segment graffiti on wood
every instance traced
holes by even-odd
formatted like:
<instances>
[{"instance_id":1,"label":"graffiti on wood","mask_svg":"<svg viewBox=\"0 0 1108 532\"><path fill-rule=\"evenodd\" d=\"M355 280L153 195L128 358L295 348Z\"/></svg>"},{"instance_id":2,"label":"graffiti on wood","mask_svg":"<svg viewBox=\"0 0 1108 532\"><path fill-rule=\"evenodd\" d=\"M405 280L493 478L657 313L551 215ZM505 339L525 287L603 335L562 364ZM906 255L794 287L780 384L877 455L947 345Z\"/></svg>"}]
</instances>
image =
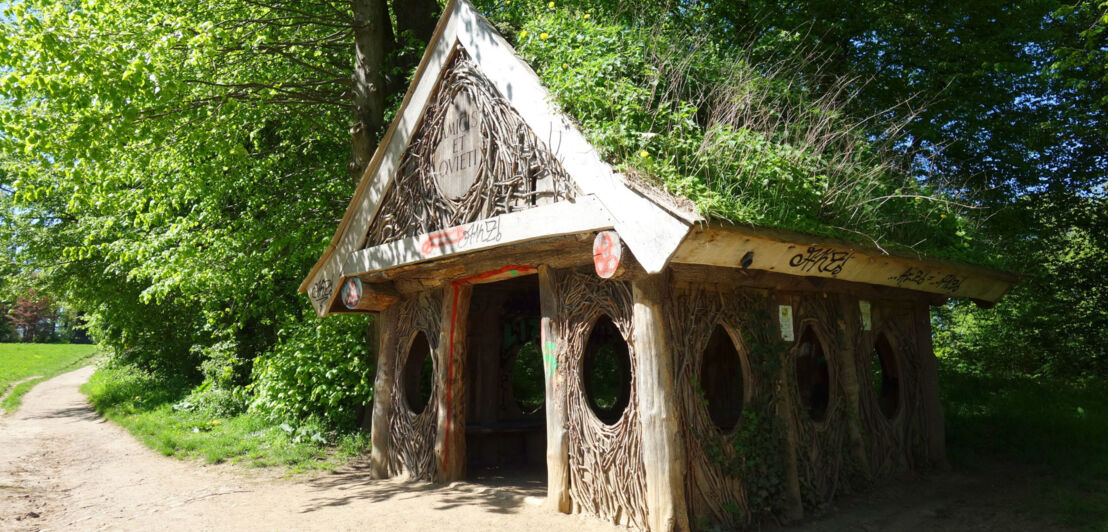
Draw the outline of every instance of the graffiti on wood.
<instances>
[{"instance_id":1,"label":"graffiti on wood","mask_svg":"<svg viewBox=\"0 0 1108 532\"><path fill-rule=\"evenodd\" d=\"M478 245L499 242L502 238L500 219L493 219L477 221L464 226L460 226L428 234L423 240L420 249L423 255L428 256L438 249L448 249L461 250Z\"/></svg>"},{"instance_id":2,"label":"graffiti on wood","mask_svg":"<svg viewBox=\"0 0 1108 532\"><path fill-rule=\"evenodd\" d=\"M953 274L943 274L914 267L909 267L900 273L889 277L889 280L895 283L897 287L922 287L926 286L933 287L946 292L953 293L957 292L960 288L965 279Z\"/></svg>"},{"instance_id":3,"label":"graffiti on wood","mask_svg":"<svg viewBox=\"0 0 1108 532\"><path fill-rule=\"evenodd\" d=\"M810 273L814 272L836 276L841 273L848 262L854 255L854 251L838 251L830 247L811 246L804 252L798 253L790 259L789 266L797 269L805 273Z\"/></svg>"},{"instance_id":4,"label":"graffiti on wood","mask_svg":"<svg viewBox=\"0 0 1108 532\"><path fill-rule=\"evenodd\" d=\"M309 290L309 296L312 301L316 303L322 303L327 301L330 299L333 292L333 282L329 279L321 279L312 285Z\"/></svg>"}]
</instances>

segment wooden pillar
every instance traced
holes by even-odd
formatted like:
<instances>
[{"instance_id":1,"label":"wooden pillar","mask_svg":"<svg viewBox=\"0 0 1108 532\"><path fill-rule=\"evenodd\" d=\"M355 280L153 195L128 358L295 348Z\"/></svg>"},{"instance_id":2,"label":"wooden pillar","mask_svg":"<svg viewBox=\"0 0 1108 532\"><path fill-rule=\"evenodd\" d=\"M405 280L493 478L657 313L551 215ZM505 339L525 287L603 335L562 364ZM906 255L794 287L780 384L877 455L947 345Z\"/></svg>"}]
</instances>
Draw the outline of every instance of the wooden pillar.
<instances>
[{"instance_id":1,"label":"wooden pillar","mask_svg":"<svg viewBox=\"0 0 1108 532\"><path fill-rule=\"evenodd\" d=\"M792 350L794 343L786 343L784 347L784 351L778 354L781 361L776 389L778 395L777 414L786 431L785 466L786 505L784 518L788 521L795 521L803 518L804 513L799 478L798 452L799 442L797 420L795 414L797 407L792 389L793 383L792 371L795 359ZM779 305L791 305L795 313L796 303L793 298L779 295L770 299L771 305L769 315L774 317L771 325L780 339ZM795 339L797 332L794 321L792 334Z\"/></svg>"},{"instance_id":2,"label":"wooden pillar","mask_svg":"<svg viewBox=\"0 0 1108 532\"><path fill-rule=\"evenodd\" d=\"M564 368L559 367L557 354L564 341L556 325L558 313L557 290L549 266L542 265L538 271L541 313L541 349L544 363L547 448L546 458L547 464L547 506L562 513L571 513L571 502L569 490L568 435L566 424L566 401Z\"/></svg>"},{"instance_id":3,"label":"wooden pillar","mask_svg":"<svg viewBox=\"0 0 1108 532\"><path fill-rule=\"evenodd\" d=\"M924 414L924 427L928 457L931 466L941 470L948 470L950 466L946 456L945 437L945 423L939 393L937 361L933 351L929 303L921 301L914 305L915 331L916 341L918 346L922 402Z\"/></svg>"},{"instance_id":4,"label":"wooden pillar","mask_svg":"<svg viewBox=\"0 0 1108 532\"><path fill-rule=\"evenodd\" d=\"M437 374L440 391L435 399L437 403L437 431L435 440L436 480L443 482L462 480L465 474L466 457L465 420L465 381L463 377L469 316L469 305L472 293L472 285L459 283L448 286L443 302L443 321L440 339L439 357L441 370Z\"/></svg>"},{"instance_id":5,"label":"wooden pillar","mask_svg":"<svg viewBox=\"0 0 1108 532\"><path fill-rule=\"evenodd\" d=\"M397 338L397 305L382 310L375 318L379 340L377 344L377 362L371 430L371 467L374 478L382 479L390 476L388 464L391 456L389 426L389 419L392 407L392 391L395 384L396 373L395 368L397 356L396 350Z\"/></svg>"},{"instance_id":6,"label":"wooden pillar","mask_svg":"<svg viewBox=\"0 0 1108 532\"><path fill-rule=\"evenodd\" d=\"M642 451L645 468L647 515L649 529L653 531L688 530L689 526L685 492L686 461L682 430L677 409L676 370L666 336L664 313L669 297L669 277L664 273L643 278L632 282L633 302L632 341L636 359L636 386L642 430Z\"/></svg>"},{"instance_id":7,"label":"wooden pillar","mask_svg":"<svg viewBox=\"0 0 1108 532\"><path fill-rule=\"evenodd\" d=\"M866 353L859 353L858 348L865 333L862 329L858 298L848 294L838 295L838 307L841 318L838 322L842 336L841 367L844 368L841 374L847 407L847 425L851 451L860 471L855 471L865 478L869 479L871 474L862 425L859 375L864 367Z\"/></svg>"}]
</instances>

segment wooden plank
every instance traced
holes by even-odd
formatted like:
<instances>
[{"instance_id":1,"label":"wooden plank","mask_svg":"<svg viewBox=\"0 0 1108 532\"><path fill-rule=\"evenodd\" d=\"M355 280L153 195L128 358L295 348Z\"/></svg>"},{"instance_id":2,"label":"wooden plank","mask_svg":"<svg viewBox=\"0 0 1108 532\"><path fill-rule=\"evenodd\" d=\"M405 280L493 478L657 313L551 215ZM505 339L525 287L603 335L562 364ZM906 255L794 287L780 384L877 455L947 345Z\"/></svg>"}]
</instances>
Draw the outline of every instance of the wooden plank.
<instances>
[{"instance_id":1,"label":"wooden plank","mask_svg":"<svg viewBox=\"0 0 1108 532\"><path fill-rule=\"evenodd\" d=\"M434 448L437 481L446 482L461 480L465 477L466 455L465 422L466 389L464 375L464 365L466 361L466 343L469 319L469 306L472 294L472 285L462 283L451 287L443 301L443 324L440 343L443 348L444 369L436 374L441 392L437 396L437 429Z\"/></svg>"},{"instance_id":2,"label":"wooden plank","mask_svg":"<svg viewBox=\"0 0 1108 532\"><path fill-rule=\"evenodd\" d=\"M650 531L690 530L685 492L686 456L678 409L678 397L676 389L676 371L666 337L664 309L670 296L668 275L652 275L632 282L633 306L632 338L637 362L635 381L642 432L642 452L645 469L647 516Z\"/></svg>"},{"instance_id":3,"label":"wooden plank","mask_svg":"<svg viewBox=\"0 0 1108 532\"><path fill-rule=\"evenodd\" d=\"M391 451L388 420L393 407L391 399L396 377L395 369L397 337L397 312L394 308L384 310L375 318L378 322L379 340L377 347L377 358L371 431L371 439L372 445L370 462L373 477L379 479L390 477L388 466Z\"/></svg>"},{"instance_id":4,"label":"wooden plank","mask_svg":"<svg viewBox=\"0 0 1108 532\"><path fill-rule=\"evenodd\" d=\"M1019 278L1014 275L973 265L935 259L915 259L902 256L885 255L856 246L802 234L719 226L714 226L693 234L682 244L672 259L675 263L702 264L749 270L773 271L792 275L849 281L921 291L949 297L964 297L988 301L998 301Z\"/></svg>"},{"instance_id":5,"label":"wooden plank","mask_svg":"<svg viewBox=\"0 0 1108 532\"><path fill-rule=\"evenodd\" d=\"M344 270L350 275L368 274L410 264L513 244L523 243L545 238L582 233L611 227L612 221L598 201L585 197L573 202L560 202L519 212L510 213L460 226L376 246L352 253L347 260Z\"/></svg>"},{"instance_id":6,"label":"wooden plank","mask_svg":"<svg viewBox=\"0 0 1108 532\"><path fill-rule=\"evenodd\" d=\"M541 315L541 347L544 364L547 450L547 506L561 513L570 513L572 509L569 488L568 433L566 425L566 416L565 371L559 368L558 349L564 342L556 325L558 313L556 289L549 266L538 267Z\"/></svg>"}]
</instances>

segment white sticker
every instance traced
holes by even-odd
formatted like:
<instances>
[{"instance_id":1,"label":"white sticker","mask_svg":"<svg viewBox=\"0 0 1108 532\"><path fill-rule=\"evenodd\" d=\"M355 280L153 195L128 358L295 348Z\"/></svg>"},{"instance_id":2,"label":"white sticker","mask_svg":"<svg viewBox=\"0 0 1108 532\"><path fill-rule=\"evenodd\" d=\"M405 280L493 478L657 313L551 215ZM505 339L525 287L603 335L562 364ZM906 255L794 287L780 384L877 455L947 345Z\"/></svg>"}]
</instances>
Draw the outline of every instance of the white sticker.
<instances>
[{"instance_id":1,"label":"white sticker","mask_svg":"<svg viewBox=\"0 0 1108 532\"><path fill-rule=\"evenodd\" d=\"M779 305L779 310L778 314L781 332L781 336L784 341L790 342L794 341L793 322L793 318L792 307L788 305Z\"/></svg>"},{"instance_id":2,"label":"white sticker","mask_svg":"<svg viewBox=\"0 0 1108 532\"><path fill-rule=\"evenodd\" d=\"M871 306L870 302L861 299L859 302L860 313L861 311L862 329L865 331L872 331Z\"/></svg>"}]
</instances>

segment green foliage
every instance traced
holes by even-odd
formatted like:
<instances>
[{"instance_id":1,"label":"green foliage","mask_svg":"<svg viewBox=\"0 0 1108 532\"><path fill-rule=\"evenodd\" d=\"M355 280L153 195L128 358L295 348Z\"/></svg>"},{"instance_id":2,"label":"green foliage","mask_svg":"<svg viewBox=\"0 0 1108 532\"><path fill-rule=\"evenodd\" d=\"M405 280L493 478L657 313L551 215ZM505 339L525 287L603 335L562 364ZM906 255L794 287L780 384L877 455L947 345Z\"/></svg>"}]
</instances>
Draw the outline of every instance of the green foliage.
<instances>
[{"instance_id":1,"label":"green foliage","mask_svg":"<svg viewBox=\"0 0 1108 532\"><path fill-rule=\"evenodd\" d=\"M10 412L19 407L22 396L34 386L43 380L79 367L97 354L97 347L89 345L9 343L0 343L0 395L10 394L0 406L4 412ZM12 389L14 383L31 377L40 377L28 381Z\"/></svg>"},{"instance_id":2,"label":"green foliage","mask_svg":"<svg viewBox=\"0 0 1108 532\"><path fill-rule=\"evenodd\" d=\"M1108 274L1104 267L1104 257L1108 249L1108 204L1103 199L1087 198L1075 207L1034 209L1032 221L1042 229L1009 244L1026 276L994 309L982 310L969 303L957 303L937 310L934 321L936 351L939 356L986 374L1046 376L1080 381L1108 377Z\"/></svg>"},{"instance_id":3,"label":"green foliage","mask_svg":"<svg viewBox=\"0 0 1108 532\"><path fill-rule=\"evenodd\" d=\"M202 459L210 464L228 461L255 466L290 465L294 471L306 469L330 469L352 456L365 452L370 445L365 434L336 434L319 422L305 423L295 428L286 424L275 424L260 414L248 412L231 413L212 407L213 402L209 400L206 407L196 407L197 392L190 393L192 386L187 380L144 371L132 366L115 363L102 366L82 389L98 413L122 425L145 444L167 456Z\"/></svg>"},{"instance_id":4,"label":"green foliage","mask_svg":"<svg viewBox=\"0 0 1108 532\"><path fill-rule=\"evenodd\" d=\"M971 240L974 228L969 209L895 165L891 144L902 140L891 132L894 126L854 120L842 109L848 96L846 81L802 76L812 59L793 33L784 32L738 47L711 41L702 34L703 25L711 23L702 12L696 20L637 12L633 18L619 18L617 9L599 7L593 11L525 2L488 8L504 30L512 33L520 54L528 60L568 114L576 119L590 140L620 170L662 186L671 193L691 199L701 213L710 217L839 237L872 245L908 247L942 256L983 260L985 253ZM874 139L864 128L886 127L884 138ZM767 59L755 50L772 49L778 54ZM823 92L816 90L818 83L830 84Z\"/></svg>"},{"instance_id":5,"label":"green foliage","mask_svg":"<svg viewBox=\"0 0 1108 532\"><path fill-rule=\"evenodd\" d=\"M991 467L990 460L1001 459L1030 468L1039 478L1042 494L1031 507L1039 512L1057 515L1067 524L1093 530L1103 530L1108 521L1108 388L1102 381L1091 381L1078 385L1062 380L1047 378L1034 379L1022 376L997 376L966 372L950 365L943 365L941 375L942 397L951 458L957 466L973 469Z\"/></svg>"},{"instance_id":6,"label":"green foliage","mask_svg":"<svg viewBox=\"0 0 1108 532\"><path fill-rule=\"evenodd\" d=\"M336 31L347 3L301 2L268 6L256 3L181 0L161 3L21 0L7 4L0 28L0 202L3 208L0 243L9 254L4 262L5 291L12 292L30 284L85 312L91 335L117 360L163 374L178 374L218 395L229 391L243 405L249 400L241 388L250 381L255 358L274 349L282 337L300 337L308 303L296 294L297 285L323 249L354 188L344 167L349 155L347 91L352 63L348 32ZM365 385L346 393L366 395ZM346 410L337 422L348 423Z\"/></svg>"},{"instance_id":7,"label":"green foliage","mask_svg":"<svg viewBox=\"0 0 1108 532\"><path fill-rule=\"evenodd\" d=\"M545 378L542 354L537 341L528 341L521 346L516 354L510 375L510 381L513 398L522 410L526 413L534 412L545 404Z\"/></svg>"},{"instance_id":8,"label":"green foliage","mask_svg":"<svg viewBox=\"0 0 1108 532\"><path fill-rule=\"evenodd\" d=\"M289 324L282 328L283 335L272 349L255 361L251 383L247 388L253 395L251 411L277 421L296 421L312 419L324 419L333 426L346 429L353 428L362 407L370 403L372 395L372 372L365 334L365 319L356 316L334 316L327 319L298 325Z\"/></svg>"}]
</instances>

